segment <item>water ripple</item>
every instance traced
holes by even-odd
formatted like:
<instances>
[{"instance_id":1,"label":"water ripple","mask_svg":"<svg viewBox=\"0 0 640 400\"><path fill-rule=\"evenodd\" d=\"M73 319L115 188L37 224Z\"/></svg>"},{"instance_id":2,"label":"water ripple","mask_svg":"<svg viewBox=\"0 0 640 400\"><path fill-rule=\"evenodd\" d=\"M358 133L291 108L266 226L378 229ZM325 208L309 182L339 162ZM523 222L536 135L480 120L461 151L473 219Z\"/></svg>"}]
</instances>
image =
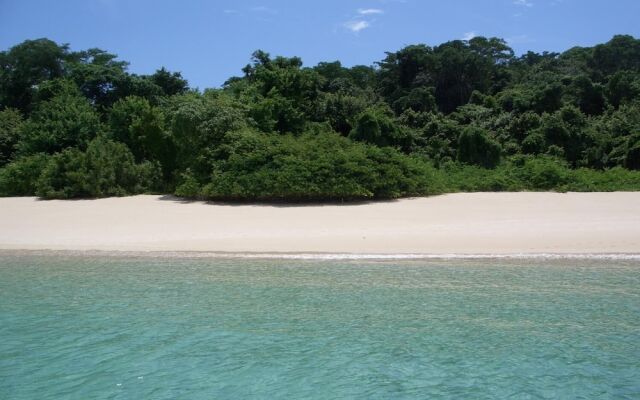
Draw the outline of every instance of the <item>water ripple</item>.
<instances>
[{"instance_id":1,"label":"water ripple","mask_svg":"<svg viewBox=\"0 0 640 400\"><path fill-rule=\"evenodd\" d=\"M567 259L563 258L511 259L324 260L238 259L199 257L109 257L92 254L0 254L0 399L58 399L62 398L121 399L299 398L322 399L349 398L396 399L411 398L619 399L640 398L640 262L629 258Z\"/></svg>"}]
</instances>

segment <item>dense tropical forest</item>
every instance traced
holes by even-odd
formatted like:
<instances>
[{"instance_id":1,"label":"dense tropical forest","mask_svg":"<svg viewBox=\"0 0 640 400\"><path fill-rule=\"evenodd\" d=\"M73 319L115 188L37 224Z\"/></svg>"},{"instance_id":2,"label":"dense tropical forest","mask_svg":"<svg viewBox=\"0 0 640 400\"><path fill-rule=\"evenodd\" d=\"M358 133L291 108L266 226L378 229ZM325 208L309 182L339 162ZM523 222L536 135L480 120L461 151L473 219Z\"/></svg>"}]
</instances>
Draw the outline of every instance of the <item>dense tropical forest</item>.
<instances>
[{"instance_id":1,"label":"dense tropical forest","mask_svg":"<svg viewBox=\"0 0 640 400\"><path fill-rule=\"evenodd\" d=\"M304 68L300 58L275 57L257 50L239 77L231 77L220 89L193 90L179 73L161 68L151 75L129 74L126 62L105 51L94 48L78 52L47 39L28 40L0 53L0 196L36 195L45 198L103 197L143 193L170 193L189 198L228 200L342 200L426 195L454 191L492 191L535 190L582 191L640 190L640 40L622 34L594 47L576 47L561 53L527 53L517 57L502 39L477 37L467 41L455 40L432 47L420 44L389 53L373 66L344 67L337 61Z\"/></svg>"}]
</instances>

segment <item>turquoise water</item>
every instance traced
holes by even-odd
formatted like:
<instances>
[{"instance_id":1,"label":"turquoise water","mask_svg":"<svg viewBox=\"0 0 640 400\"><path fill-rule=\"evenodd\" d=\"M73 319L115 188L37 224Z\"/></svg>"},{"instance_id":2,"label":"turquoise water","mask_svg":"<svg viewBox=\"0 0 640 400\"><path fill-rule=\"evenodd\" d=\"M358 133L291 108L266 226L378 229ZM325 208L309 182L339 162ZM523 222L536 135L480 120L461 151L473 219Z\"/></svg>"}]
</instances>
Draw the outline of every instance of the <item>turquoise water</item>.
<instances>
[{"instance_id":1,"label":"turquoise water","mask_svg":"<svg viewBox=\"0 0 640 400\"><path fill-rule=\"evenodd\" d=\"M504 399L640 399L640 262L603 260L526 261L522 260L442 261L303 261L98 257L0 253L0 399L244 399L248 398L325 399L359 398L386 399Z\"/></svg>"}]
</instances>

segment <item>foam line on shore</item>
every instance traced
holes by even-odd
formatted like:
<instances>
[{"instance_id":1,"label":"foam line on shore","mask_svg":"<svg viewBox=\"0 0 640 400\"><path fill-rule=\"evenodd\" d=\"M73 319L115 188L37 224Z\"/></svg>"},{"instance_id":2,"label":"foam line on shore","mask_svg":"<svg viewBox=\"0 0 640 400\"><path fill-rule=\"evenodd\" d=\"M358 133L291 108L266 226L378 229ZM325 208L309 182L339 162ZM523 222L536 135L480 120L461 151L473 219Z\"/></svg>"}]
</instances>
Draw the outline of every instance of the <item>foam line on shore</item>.
<instances>
[{"instance_id":1,"label":"foam line on shore","mask_svg":"<svg viewBox=\"0 0 640 400\"><path fill-rule=\"evenodd\" d=\"M372 253L305 253L267 252L263 253L245 252L217 252L195 251L134 251L90 250L40 250L0 249L0 255L61 256L96 257L167 258L226 259L256 259L309 260L344 261L355 260L388 261L416 260L492 260L563 260L567 259L604 260L619 260L640 261L640 253L531 253L491 254L487 253L477 254L457 253L437 254L399 253L394 254Z\"/></svg>"}]
</instances>

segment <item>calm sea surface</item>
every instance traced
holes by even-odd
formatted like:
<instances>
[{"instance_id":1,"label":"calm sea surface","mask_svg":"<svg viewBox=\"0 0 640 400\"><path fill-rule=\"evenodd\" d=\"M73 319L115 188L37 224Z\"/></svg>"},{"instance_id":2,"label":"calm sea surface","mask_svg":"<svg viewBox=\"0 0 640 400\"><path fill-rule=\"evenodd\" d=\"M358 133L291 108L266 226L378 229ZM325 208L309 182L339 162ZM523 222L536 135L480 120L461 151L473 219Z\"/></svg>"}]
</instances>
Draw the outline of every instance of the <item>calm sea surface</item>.
<instances>
[{"instance_id":1,"label":"calm sea surface","mask_svg":"<svg viewBox=\"0 0 640 400\"><path fill-rule=\"evenodd\" d=\"M0 253L0 399L340 399L344 398L389 399L640 399L640 262L601 260L368 261L304 261L72 256Z\"/></svg>"}]
</instances>

